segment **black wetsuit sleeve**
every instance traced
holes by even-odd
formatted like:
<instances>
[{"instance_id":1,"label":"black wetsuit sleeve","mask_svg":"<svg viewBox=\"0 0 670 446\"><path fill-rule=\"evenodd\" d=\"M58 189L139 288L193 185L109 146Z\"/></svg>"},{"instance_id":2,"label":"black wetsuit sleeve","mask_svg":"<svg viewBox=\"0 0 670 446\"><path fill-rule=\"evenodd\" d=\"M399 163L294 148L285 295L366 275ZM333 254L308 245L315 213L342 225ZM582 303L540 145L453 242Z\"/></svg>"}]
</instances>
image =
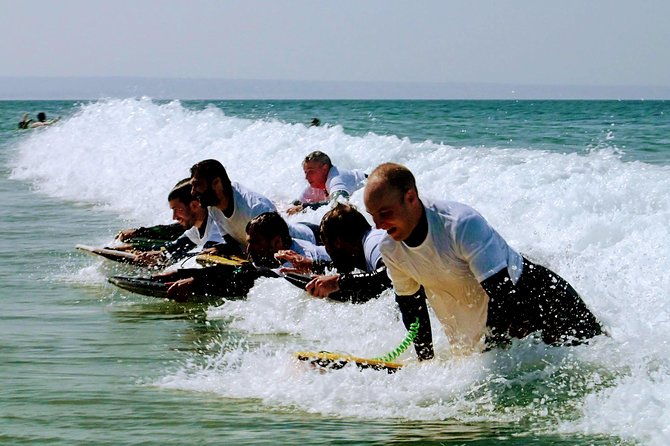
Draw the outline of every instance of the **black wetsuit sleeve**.
<instances>
[{"instance_id":1,"label":"black wetsuit sleeve","mask_svg":"<svg viewBox=\"0 0 670 446\"><path fill-rule=\"evenodd\" d=\"M303 209L307 209L308 208L314 210L315 210L323 206L328 204L328 202L324 202L326 201L322 202L302 203L301 202Z\"/></svg>"},{"instance_id":2,"label":"black wetsuit sleeve","mask_svg":"<svg viewBox=\"0 0 670 446\"><path fill-rule=\"evenodd\" d=\"M273 271L265 269L258 269L250 265L239 266L225 265L217 265L204 268L191 270L190 274L194 279L194 292L199 295L220 296L230 297L233 296L243 296L247 294L253 285L256 279L260 277L279 277Z\"/></svg>"},{"instance_id":3,"label":"black wetsuit sleeve","mask_svg":"<svg viewBox=\"0 0 670 446\"><path fill-rule=\"evenodd\" d=\"M371 272L359 273L349 273L341 274L338 281L339 291L330 295L328 298L339 301L346 301L354 303L363 303L379 296L382 291L391 287L391 281L387 274L386 267L382 266Z\"/></svg>"},{"instance_id":4,"label":"black wetsuit sleeve","mask_svg":"<svg viewBox=\"0 0 670 446\"><path fill-rule=\"evenodd\" d=\"M176 241L169 242L164 245L165 249L170 255L173 258L177 259L182 257L197 245L190 240L186 235L182 235Z\"/></svg>"},{"instance_id":5,"label":"black wetsuit sleeve","mask_svg":"<svg viewBox=\"0 0 670 446\"><path fill-rule=\"evenodd\" d=\"M218 255L243 255L244 251L242 247L233 237L226 233L223 237L224 243L218 243L213 246L216 250Z\"/></svg>"},{"instance_id":6,"label":"black wetsuit sleeve","mask_svg":"<svg viewBox=\"0 0 670 446\"><path fill-rule=\"evenodd\" d=\"M433 358L434 354L432 338L432 333L426 299L423 287L421 287L418 292L410 296L400 296L396 294L396 302L398 303L405 327L409 330L412 323L419 319L419 330L414 342L415 349L419 360L428 360Z\"/></svg>"},{"instance_id":7,"label":"black wetsuit sleeve","mask_svg":"<svg viewBox=\"0 0 670 446\"><path fill-rule=\"evenodd\" d=\"M136 229L132 238L145 238L155 240L173 240L183 233L184 229L177 223L173 224L165 225L159 225L148 227L141 227Z\"/></svg>"}]
</instances>

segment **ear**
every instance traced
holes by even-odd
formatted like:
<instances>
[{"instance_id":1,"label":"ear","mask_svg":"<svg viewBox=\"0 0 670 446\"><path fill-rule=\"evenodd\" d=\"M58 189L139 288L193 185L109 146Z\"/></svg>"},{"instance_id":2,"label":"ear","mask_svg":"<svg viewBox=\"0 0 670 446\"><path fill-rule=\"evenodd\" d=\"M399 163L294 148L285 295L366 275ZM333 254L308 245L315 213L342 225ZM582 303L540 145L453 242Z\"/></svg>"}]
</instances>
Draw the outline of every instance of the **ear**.
<instances>
[{"instance_id":1,"label":"ear","mask_svg":"<svg viewBox=\"0 0 670 446\"><path fill-rule=\"evenodd\" d=\"M272 249L276 252L283 249L288 249L288 247L284 248L282 241L281 236L277 235L276 236L272 238L271 243Z\"/></svg>"},{"instance_id":2,"label":"ear","mask_svg":"<svg viewBox=\"0 0 670 446\"><path fill-rule=\"evenodd\" d=\"M418 202L418 197L417 192L414 188L410 188L405 192L405 196L404 197L407 203L412 204Z\"/></svg>"},{"instance_id":3,"label":"ear","mask_svg":"<svg viewBox=\"0 0 670 446\"><path fill-rule=\"evenodd\" d=\"M192 214L193 213L198 212L201 208L200 202L197 200L192 200L189 204L189 208Z\"/></svg>"}]
</instances>

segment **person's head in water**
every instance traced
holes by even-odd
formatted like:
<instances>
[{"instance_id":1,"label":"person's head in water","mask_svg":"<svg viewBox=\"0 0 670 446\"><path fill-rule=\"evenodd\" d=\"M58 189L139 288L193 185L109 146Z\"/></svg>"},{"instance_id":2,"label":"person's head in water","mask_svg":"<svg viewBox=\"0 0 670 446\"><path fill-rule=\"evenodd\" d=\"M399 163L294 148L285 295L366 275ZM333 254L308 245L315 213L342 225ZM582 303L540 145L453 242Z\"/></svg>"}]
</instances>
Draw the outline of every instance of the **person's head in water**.
<instances>
[{"instance_id":1,"label":"person's head in water","mask_svg":"<svg viewBox=\"0 0 670 446\"><path fill-rule=\"evenodd\" d=\"M385 230L395 241L403 241L407 239L422 218L423 206L419 199L414 176L406 167L393 163L384 163L375 168L368 178L364 193L364 200L367 212L371 215L377 228Z\"/></svg>"},{"instance_id":2,"label":"person's head in water","mask_svg":"<svg viewBox=\"0 0 670 446\"><path fill-rule=\"evenodd\" d=\"M365 269L365 256L363 246L363 237L372 227L363 215L354 206L343 203L338 203L323 216L320 226L320 234L325 247L339 273L348 273L357 268Z\"/></svg>"},{"instance_id":3,"label":"person's head in water","mask_svg":"<svg viewBox=\"0 0 670 446\"><path fill-rule=\"evenodd\" d=\"M278 267L278 262L273 255L280 250L289 249L292 243L292 239L289 233L288 223L276 212L265 212L253 218L246 226L246 240L248 244L247 250L249 255L256 266L273 267Z\"/></svg>"},{"instance_id":4,"label":"person's head in water","mask_svg":"<svg viewBox=\"0 0 670 446\"><path fill-rule=\"evenodd\" d=\"M168 203L173 213L172 218L179 223L180 226L186 230L194 226L200 213L202 212L202 208L197 198L192 195L191 191L190 178L185 178L177 183L170 192L168 196Z\"/></svg>"},{"instance_id":5,"label":"person's head in water","mask_svg":"<svg viewBox=\"0 0 670 446\"><path fill-rule=\"evenodd\" d=\"M223 209L227 207L232 197L232 184L224 167L219 161L212 159L208 159L197 163L191 167L191 173L190 182L192 189L192 194L197 197L203 207L212 206L217 206Z\"/></svg>"},{"instance_id":6,"label":"person's head in water","mask_svg":"<svg viewBox=\"0 0 670 446\"><path fill-rule=\"evenodd\" d=\"M314 151L307 155L303 160L302 165L305 176L305 178L311 187L318 189L325 189L329 171L332 166L332 163L328 155L319 151Z\"/></svg>"},{"instance_id":7,"label":"person's head in water","mask_svg":"<svg viewBox=\"0 0 670 446\"><path fill-rule=\"evenodd\" d=\"M310 122L310 127L315 127L320 125L320 120L318 118L314 117Z\"/></svg>"},{"instance_id":8,"label":"person's head in water","mask_svg":"<svg viewBox=\"0 0 670 446\"><path fill-rule=\"evenodd\" d=\"M47 117L45 112L40 112L37 114L37 118L39 122L46 122Z\"/></svg>"}]
</instances>

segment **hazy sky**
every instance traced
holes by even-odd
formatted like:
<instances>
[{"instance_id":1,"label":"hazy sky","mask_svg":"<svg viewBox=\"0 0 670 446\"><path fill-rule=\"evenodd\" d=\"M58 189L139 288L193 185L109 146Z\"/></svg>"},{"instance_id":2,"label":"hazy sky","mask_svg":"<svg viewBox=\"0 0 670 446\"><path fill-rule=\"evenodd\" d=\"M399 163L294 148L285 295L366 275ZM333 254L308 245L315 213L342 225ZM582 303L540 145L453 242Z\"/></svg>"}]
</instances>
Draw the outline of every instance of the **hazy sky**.
<instances>
[{"instance_id":1,"label":"hazy sky","mask_svg":"<svg viewBox=\"0 0 670 446\"><path fill-rule=\"evenodd\" d=\"M129 76L177 78L266 79L328 81L455 82L552 85L670 86L670 0L573 0L549 1L347 0L325 1L282 0L274 1L242 0L112 0L33 0L26 2L0 0L0 76Z\"/></svg>"}]
</instances>

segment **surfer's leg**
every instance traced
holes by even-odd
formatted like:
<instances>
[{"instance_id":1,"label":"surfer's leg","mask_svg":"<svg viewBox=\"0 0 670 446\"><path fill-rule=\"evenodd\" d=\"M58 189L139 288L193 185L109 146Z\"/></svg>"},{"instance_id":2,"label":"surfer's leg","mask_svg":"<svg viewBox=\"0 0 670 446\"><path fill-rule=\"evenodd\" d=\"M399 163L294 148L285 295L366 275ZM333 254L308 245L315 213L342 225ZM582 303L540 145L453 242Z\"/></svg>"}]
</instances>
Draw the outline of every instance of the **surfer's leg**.
<instances>
[{"instance_id":1,"label":"surfer's leg","mask_svg":"<svg viewBox=\"0 0 670 446\"><path fill-rule=\"evenodd\" d=\"M508 345L512 338L522 338L539 329L536 319L532 310L534 306L532 293L525 293L514 284L509 276L507 267L500 271L481 283L489 298L487 317L487 323L488 333L486 339L487 348Z\"/></svg>"},{"instance_id":2,"label":"surfer's leg","mask_svg":"<svg viewBox=\"0 0 670 446\"><path fill-rule=\"evenodd\" d=\"M576 345L584 342L593 337L603 333L601 325L572 286L560 276L547 268L533 263L524 259L524 270L518 285L523 294L529 295L535 302L533 311L537 322L538 328L542 330L542 338L545 343L553 345Z\"/></svg>"}]
</instances>

